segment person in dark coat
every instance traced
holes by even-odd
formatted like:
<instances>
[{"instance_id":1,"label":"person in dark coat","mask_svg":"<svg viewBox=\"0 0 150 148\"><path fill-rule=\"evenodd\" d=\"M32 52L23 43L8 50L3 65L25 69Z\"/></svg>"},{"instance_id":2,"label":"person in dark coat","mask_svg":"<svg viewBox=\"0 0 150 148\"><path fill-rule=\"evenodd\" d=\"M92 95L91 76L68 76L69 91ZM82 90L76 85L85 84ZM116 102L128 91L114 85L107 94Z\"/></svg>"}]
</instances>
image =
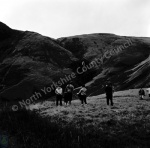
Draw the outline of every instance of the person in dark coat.
<instances>
[{"instance_id":1,"label":"person in dark coat","mask_svg":"<svg viewBox=\"0 0 150 148\"><path fill-rule=\"evenodd\" d=\"M68 97L69 99L68 94L65 90L64 95L64 102L67 107L69 101Z\"/></svg>"},{"instance_id":2,"label":"person in dark coat","mask_svg":"<svg viewBox=\"0 0 150 148\"><path fill-rule=\"evenodd\" d=\"M143 100L145 95L145 91L141 88L139 91L139 95L141 100Z\"/></svg>"},{"instance_id":3,"label":"person in dark coat","mask_svg":"<svg viewBox=\"0 0 150 148\"><path fill-rule=\"evenodd\" d=\"M113 105L113 90L112 85L113 84L110 83L106 84L105 89L106 96L107 104L108 106L110 101L112 107Z\"/></svg>"},{"instance_id":4,"label":"person in dark coat","mask_svg":"<svg viewBox=\"0 0 150 148\"><path fill-rule=\"evenodd\" d=\"M69 101L70 106L71 104L72 98L74 87L71 83L71 81L66 87L65 92L65 96L64 97L66 101L66 106Z\"/></svg>"}]
</instances>

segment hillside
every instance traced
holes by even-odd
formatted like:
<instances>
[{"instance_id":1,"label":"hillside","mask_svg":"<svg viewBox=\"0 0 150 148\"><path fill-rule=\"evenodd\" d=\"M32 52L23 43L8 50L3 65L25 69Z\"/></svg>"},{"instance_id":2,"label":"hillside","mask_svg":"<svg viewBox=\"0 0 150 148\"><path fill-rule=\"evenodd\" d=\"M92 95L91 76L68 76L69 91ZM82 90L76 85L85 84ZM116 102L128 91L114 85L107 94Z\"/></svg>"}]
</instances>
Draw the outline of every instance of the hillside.
<instances>
[{"instance_id":1,"label":"hillside","mask_svg":"<svg viewBox=\"0 0 150 148\"><path fill-rule=\"evenodd\" d=\"M140 100L138 94L138 89L130 89L130 90L115 92L114 95L114 106L112 107L106 105L106 101L105 94L97 95L99 96L88 97L87 102L88 104L84 106L81 106L81 102L77 100L72 101L72 105L65 107L65 105L56 107L54 103L51 99L41 102L35 104L31 104L27 110L21 109L23 110L16 111L8 110L8 106L12 110L12 105L8 103L7 106L0 106L0 116L1 120L0 125L0 133L2 137L8 137L5 141L0 140L0 146L3 147L8 145L13 148L35 147L37 148L41 147L45 148L49 147L54 148L60 148L64 146L67 148L82 148L80 147L87 148L130 148L149 148L150 144L150 99L146 93L144 100Z\"/></svg>"},{"instance_id":2,"label":"hillside","mask_svg":"<svg viewBox=\"0 0 150 148\"><path fill-rule=\"evenodd\" d=\"M107 80L112 82L116 90L122 90L132 88L146 87L150 85L149 78L150 68L150 38L120 36L113 34L104 34L99 33L95 34L87 34L68 37L64 37L57 39L50 38L31 31L21 31L12 29L0 21L0 92L0 96L2 100L26 99L32 96L36 92L41 92L42 94L42 98L48 98L54 94L53 90L46 94L46 96L40 90L46 87L51 87L51 85L59 80L67 77L73 73L76 76L72 80L76 88L85 82L88 89L88 95L98 95L104 92L104 86ZM64 88L68 81L68 79L63 86Z\"/></svg>"},{"instance_id":3,"label":"hillside","mask_svg":"<svg viewBox=\"0 0 150 148\"><path fill-rule=\"evenodd\" d=\"M52 38L46 37L34 32L24 31L20 31L14 30L2 23L0 23L0 84L4 86L1 89L2 94L2 98L21 99L28 98L32 95L35 90L39 90L45 86L49 85L55 80L62 77L66 74L65 70L72 61L77 60L73 57L72 53L62 47ZM69 74L71 71L69 69Z\"/></svg>"},{"instance_id":4,"label":"hillside","mask_svg":"<svg viewBox=\"0 0 150 148\"><path fill-rule=\"evenodd\" d=\"M72 101L72 105L66 107L65 105L56 107L55 103L49 100L32 105L28 108L41 116L42 120L50 121L47 127L55 125L56 131L51 130L49 137L45 133L47 130L43 133L44 138L40 137L40 141L44 141L47 143L44 145L55 142L55 143L52 147L56 146L61 147L62 143L66 145L66 147L70 147L70 144L74 143L74 147L96 147L94 148L104 147L113 148L111 147L120 148L137 148L135 147L144 148L142 147L148 148L150 144L149 140L150 136L150 128L149 124L150 118L149 111L150 113L150 100L147 94L144 99L145 100L140 100L138 94L139 89L130 89L132 90L120 91L114 93L114 106L112 107L106 105L106 99L104 94L98 96L88 97L87 102L88 104L84 106L81 106L81 101L77 100ZM56 133L61 138L57 141L54 137L56 137ZM49 138L52 134L54 138ZM65 139L66 135L69 138ZM25 133L23 137L26 137Z\"/></svg>"},{"instance_id":5,"label":"hillside","mask_svg":"<svg viewBox=\"0 0 150 148\"><path fill-rule=\"evenodd\" d=\"M122 90L132 88L146 87L150 85L150 78L149 76L150 72L149 68L150 64L150 38L118 36L113 34L102 34L91 34L67 37L62 38L58 39L58 40L62 46L70 51L78 58L82 58L86 59L91 62L94 62L94 67L98 73L94 76L92 80L87 83L90 89L91 95L97 95L103 92L104 84L108 81L112 81L113 84L116 90Z\"/></svg>"},{"instance_id":6,"label":"hillside","mask_svg":"<svg viewBox=\"0 0 150 148\"><path fill-rule=\"evenodd\" d=\"M93 125L96 125L108 120L114 119L119 120L126 119L127 121L130 117L130 115L134 116L138 121L138 118L142 118L143 113L137 117L136 118L136 113L139 112L139 113L143 111L144 112L149 111L150 107L150 101L148 95L145 96L144 100L140 100L138 93L139 89L131 89L129 90L114 92L113 97L114 106L107 106L106 102L106 98L105 94L103 94L96 96L88 97L87 100L87 105L82 106L80 101L79 99L72 101L72 105L68 106L65 106L64 102L63 105L64 106L60 106L56 107L55 102L49 100L42 102L37 103L29 106L29 109L32 110L36 111L42 116L50 117L54 120L60 117L62 121L70 123L70 122L75 124L81 120L79 119L84 119L86 123L87 126L87 124L91 125L91 121ZM148 113L146 118L150 119Z\"/></svg>"}]
</instances>

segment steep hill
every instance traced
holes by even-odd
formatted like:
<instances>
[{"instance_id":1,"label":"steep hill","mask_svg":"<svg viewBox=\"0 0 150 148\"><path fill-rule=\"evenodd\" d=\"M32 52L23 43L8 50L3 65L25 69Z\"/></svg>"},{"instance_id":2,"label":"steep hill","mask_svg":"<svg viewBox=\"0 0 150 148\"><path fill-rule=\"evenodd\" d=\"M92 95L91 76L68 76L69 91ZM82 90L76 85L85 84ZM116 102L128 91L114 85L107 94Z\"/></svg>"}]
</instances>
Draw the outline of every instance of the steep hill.
<instances>
[{"instance_id":1,"label":"steep hill","mask_svg":"<svg viewBox=\"0 0 150 148\"><path fill-rule=\"evenodd\" d=\"M71 79L76 87L80 86L84 82L88 88L88 95L97 95L103 93L106 81L111 81L115 87L116 90L121 90L130 88L147 87L150 85L149 78L150 68L150 38L138 37L132 37L120 36L112 34L89 34L66 37L55 39L43 36L37 33L28 31L21 31L12 29L3 23L0 22L0 93L1 99L26 99L32 96L36 92L41 92L44 99L45 94L40 90L46 87L50 87L46 97L47 98L54 94L54 88L51 87L53 83L65 78L66 81L63 86L64 87L69 80L68 76L72 74L75 77Z\"/></svg>"},{"instance_id":2,"label":"steep hill","mask_svg":"<svg viewBox=\"0 0 150 148\"><path fill-rule=\"evenodd\" d=\"M120 90L124 89L129 88L148 87L150 83L150 76L149 78L150 70L150 38L118 36L113 34L87 34L83 35L67 37L58 39L58 40L62 46L70 51L78 58L85 59L93 63L95 68L97 72L96 76L93 77L93 80L86 84L90 87L91 95L97 95L103 91L104 85L107 81L112 81L113 85L114 85L116 90ZM88 67L90 65L85 65Z\"/></svg>"},{"instance_id":3,"label":"steep hill","mask_svg":"<svg viewBox=\"0 0 150 148\"><path fill-rule=\"evenodd\" d=\"M0 23L0 75L1 93L1 97L5 99L6 95L8 99L13 97L13 99L21 99L30 97L34 90L38 90L43 87L51 84L51 82L65 75L65 69L71 62L75 60L71 52L60 46L57 41L51 38L43 36L35 32L23 31L14 30L2 23ZM23 92L20 97L20 92L26 91L24 87L31 90L26 92L25 96ZM15 95L12 95L12 91ZM69 69L69 74L71 71Z\"/></svg>"}]
</instances>

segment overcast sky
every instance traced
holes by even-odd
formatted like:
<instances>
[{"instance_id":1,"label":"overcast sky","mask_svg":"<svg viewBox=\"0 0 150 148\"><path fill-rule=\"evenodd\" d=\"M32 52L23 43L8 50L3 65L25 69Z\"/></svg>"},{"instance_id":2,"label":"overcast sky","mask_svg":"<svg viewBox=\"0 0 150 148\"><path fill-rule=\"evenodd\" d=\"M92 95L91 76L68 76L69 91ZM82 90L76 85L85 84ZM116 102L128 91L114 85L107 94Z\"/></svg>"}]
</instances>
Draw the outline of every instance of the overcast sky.
<instances>
[{"instance_id":1,"label":"overcast sky","mask_svg":"<svg viewBox=\"0 0 150 148\"><path fill-rule=\"evenodd\" d=\"M118 35L135 36L141 36L150 37L150 0L0 0L0 21L6 24L12 28L20 30L25 30L34 31L47 36L55 38L76 35L94 33L113 33Z\"/></svg>"}]
</instances>

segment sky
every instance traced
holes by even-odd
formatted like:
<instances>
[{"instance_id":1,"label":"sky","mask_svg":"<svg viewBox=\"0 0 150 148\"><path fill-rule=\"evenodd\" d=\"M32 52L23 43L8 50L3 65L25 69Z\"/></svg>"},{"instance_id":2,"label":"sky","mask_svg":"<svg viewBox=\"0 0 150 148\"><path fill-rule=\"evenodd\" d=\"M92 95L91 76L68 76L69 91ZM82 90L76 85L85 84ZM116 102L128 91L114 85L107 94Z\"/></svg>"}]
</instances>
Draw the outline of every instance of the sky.
<instances>
[{"instance_id":1,"label":"sky","mask_svg":"<svg viewBox=\"0 0 150 148\"><path fill-rule=\"evenodd\" d=\"M37 32L43 35L48 36L53 38L57 38L77 35L95 33L111 33L119 35L130 36L135 36L150 37L150 0L0 0L0 21L6 24L10 27L14 29L21 30L25 30Z\"/></svg>"}]
</instances>

